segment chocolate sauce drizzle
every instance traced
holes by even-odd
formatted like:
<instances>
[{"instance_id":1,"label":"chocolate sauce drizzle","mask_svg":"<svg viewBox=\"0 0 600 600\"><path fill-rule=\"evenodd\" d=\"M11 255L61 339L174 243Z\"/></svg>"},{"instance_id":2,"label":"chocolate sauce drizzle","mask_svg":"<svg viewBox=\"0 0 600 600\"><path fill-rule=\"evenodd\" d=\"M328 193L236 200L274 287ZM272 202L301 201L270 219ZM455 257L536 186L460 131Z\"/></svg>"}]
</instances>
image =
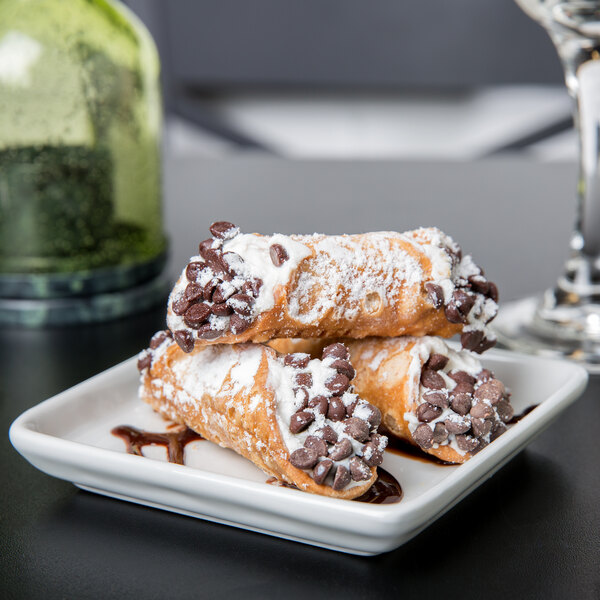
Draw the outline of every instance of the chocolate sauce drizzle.
<instances>
[{"instance_id":1,"label":"chocolate sauce drizzle","mask_svg":"<svg viewBox=\"0 0 600 600\"><path fill-rule=\"evenodd\" d=\"M386 431L385 434L388 438L388 443L386 451L411 459L440 466L457 466L457 464L447 461L445 461L433 455L426 453L417 446Z\"/></svg>"},{"instance_id":2,"label":"chocolate sauce drizzle","mask_svg":"<svg viewBox=\"0 0 600 600\"><path fill-rule=\"evenodd\" d=\"M181 429L176 431L161 433L144 431L131 426L123 425L115 427L111 431L112 434L122 439L126 444L127 453L142 456L142 448L147 445L161 445L166 447L168 452L168 462L184 465L184 448L190 442L200 440L204 440L204 438L190 428Z\"/></svg>"},{"instance_id":3,"label":"chocolate sauce drizzle","mask_svg":"<svg viewBox=\"0 0 600 600\"><path fill-rule=\"evenodd\" d=\"M354 499L354 501L366 503L379 504L388 504L400 502L403 496L403 491L398 481L387 471L379 467L378 470L378 476L374 484L362 495ZM270 477L265 481L268 484L294 489L299 489L295 486L281 481L274 477Z\"/></svg>"},{"instance_id":4,"label":"chocolate sauce drizzle","mask_svg":"<svg viewBox=\"0 0 600 600\"><path fill-rule=\"evenodd\" d=\"M120 438L126 443L126 449L129 454L143 456L142 448L147 445L161 445L167 448L169 462L183 465L184 449L189 442L205 439L190 428L181 429L176 431L160 433L141 430L131 426L122 425L112 428L111 433ZM401 486L391 474L379 467L377 480L367 492L354 501L378 504L398 503L402 499L403 493ZM280 481L272 477L265 482L270 484L298 489L294 486Z\"/></svg>"},{"instance_id":5,"label":"chocolate sauce drizzle","mask_svg":"<svg viewBox=\"0 0 600 600\"><path fill-rule=\"evenodd\" d=\"M520 413L513 416L507 423L508 425L512 425L517 423L528 414L536 408L537 408L538 404L535 404L530 406L526 408Z\"/></svg>"}]
</instances>

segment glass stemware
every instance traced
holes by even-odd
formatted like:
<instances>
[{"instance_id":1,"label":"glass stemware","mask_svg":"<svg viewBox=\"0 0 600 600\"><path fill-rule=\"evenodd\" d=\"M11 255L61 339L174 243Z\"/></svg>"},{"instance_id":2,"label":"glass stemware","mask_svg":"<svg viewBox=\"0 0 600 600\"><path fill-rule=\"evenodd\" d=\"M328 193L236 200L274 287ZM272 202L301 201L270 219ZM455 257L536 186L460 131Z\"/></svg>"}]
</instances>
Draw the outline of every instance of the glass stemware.
<instances>
[{"instance_id":1,"label":"glass stemware","mask_svg":"<svg viewBox=\"0 0 600 600\"><path fill-rule=\"evenodd\" d=\"M564 356L581 362L592 372L600 372L600 106L600 1L546 0L516 0L523 10L545 28L555 45L564 69L567 89L574 101L574 121L579 141L579 172L577 184L577 213L575 226L570 245L571 252L564 269L554 288L546 291L541 298L529 298L507 305L500 311L495 328L501 343L514 349L542 354Z\"/></svg>"}]
</instances>

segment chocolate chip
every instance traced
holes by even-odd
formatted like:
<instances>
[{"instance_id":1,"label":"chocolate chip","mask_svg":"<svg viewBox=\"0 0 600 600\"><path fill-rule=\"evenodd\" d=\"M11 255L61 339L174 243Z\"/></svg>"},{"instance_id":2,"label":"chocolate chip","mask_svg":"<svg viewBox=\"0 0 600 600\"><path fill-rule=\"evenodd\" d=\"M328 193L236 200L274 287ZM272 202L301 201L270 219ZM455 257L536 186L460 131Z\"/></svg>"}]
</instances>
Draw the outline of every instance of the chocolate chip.
<instances>
[{"instance_id":1,"label":"chocolate chip","mask_svg":"<svg viewBox=\"0 0 600 600\"><path fill-rule=\"evenodd\" d=\"M462 416L466 415L471 410L472 400L470 394L464 393L458 393L452 395L450 403L451 408L458 414Z\"/></svg>"},{"instance_id":2,"label":"chocolate chip","mask_svg":"<svg viewBox=\"0 0 600 600\"><path fill-rule=\"evenodd\" d=\"M222 255L219 251L212 249L206 249L204 252L203 257L211 269L225 280L231 280L232 276L229 265L223 260Z\"/></svg>"},{"instance_id":3,"label":"chocolate chip","mask_svg":"<svg viewBox=\"0 0 600 600\"><path fill-rule=\"evenodd\" d=\"M155 349L163 343L166 339L171 337L170 331L163 331L158 332L153 335L150 341L149 346L151 349Z\"/></svg>"},{"instance_id":4,"label":"chocolate chip","mask_svg":"<svg viewBox=\"0 0 600 600\"><path fill-rule=\"evenodd\" d=\"M332 488L337 491L341 490L349 484L351 480L351 475L349 469L342 465L339 465L336 470L333 483Z\"/></svg>"},{"instance_id":5,"label":"chocolate chip","mask_svg":"<svg viewBox=\"0 0 600 600\"><path fill-rule=\"evenodd\" d=\"M489 287L487 295L490 298L495 302L497 303L499 298L498 290L496 285L492 282L489 282Z\"/></svg>"},{"instance_id":6,"label":"chocolate chip","mask_svg":"<svg viewBox=\"0 0 600 600\"><path fill-rule=\"evenodd\" d=\"M333 461L326 459L320 462L314 467L313 472L313 477L314 481L318 484L322 484L326 478L330 471L333 465Z\"/></svg>"},{"instance_id":7,"label":"chocolate chip","mask_svg":"<svg viewBox=\"0 0 600 600\"><path fill-rule=\"evenodd\" d=\"M461 393L474 394L474 385L465 381L460 381L456 385L451 392L455 395Z\"/></svg>"},{"instance_id":8,"label":"chocolate chip","mask_svg":"<svg viewBox=\"0 0 600 600\"><path fill-rule=\"evenodd\" d=\"M223 221L219 221L214 223L209 227L210 231L215 238L223 239L227 239L235 236L238 230L236 226L229 222Z\"/></svg>"},{"instance_id":9,"label":"chocolate chip","mask_svg":"<svg viewBox=\"0 0 600 600\"><path fill-rule=\"evenodd\" d=\"M507 429L506 425L500 422L496 421L493 426L492 431L490 438L490 442L494 440L504 433Z\"/></svg>"},{"instance_id":10,"label":"chocolate chip","mask_svg":"<svg viewBox=\"0 0 600 600\"><path fill-rule=\"evenodd\" d=\"M174 339L179 346L184 352L188 353L192 351L194 347L194 339L191 333L185 330L176 330L173 335Z\"/></svg>"},{"instance_id":11,"label":"chocolate chip","mask_svg":"<svg viewBox=\"0 0 600 600\"><path fill-rule=\"evenodd\" d=\"M329 400L329 405L327 413L327 418L333 421L341 421L346 415L345 406L340 398L334 397Z\"/></svg>"},{"instance_id":12,"label":"chocolate chip","mask_svg":"<svg viewBox=\"0 0 600 600\"><path fill-rule=\"evenodd\" d=\"M305 353L294 353L285 355L284 360L284 364L287 366L292 366L300 369L307 367L310 360L310 355Z\"/></svg>"},{"instance_id":13,"label":"chocolate chip","mask_svg":"<svg viewBox=\"0 0 600 600\"><path fill-rule=\"evenodd\" d=\"M335 444L329 451L329 458L335 461L343 460L352 454L353 448L351 443L348 439L344 438Z\"/></svg>"},{"instance_id":14,"label":"chocolate chip","mask_svg":"<svg viewBox=\"0 0 600 600\"><path fill-rule=\"evenodd\" d=\"M475 298L470 294L461 289L453 291L452 299L460 313L466 318L475 303Z\"/></svg>"},{"instance_id":15,"label":"chocolate chip","mask_svg":"<svg viewBox=\"0 0 600 600\"><path fill-rule=\"evenodd\" d=\"M307 407L310 395L306 388L294 388L294 394L296 402L296 410L300 410Z\"/></svg>"},{"instance_id":16,"label":"chocolate chip","mask_svg":"<svg viewBox=\"0 0 600 600\"><path fill-rule=\"evenodd\" d=\"M324 440L318 437L314 436L308 436L304 443L304 447L313 449L316 452L317 456L326 456L328 451L327 444Z\"/></svg>"},{"instance_id":17,"label":"chocolate chip","mask_svg":"<svg viewBox=\"0 0 600 600\"><path fill-rule=\"evenodd\" d=\"M328 400L323 396L316 396L308 400L308 407L313 408L315 412L323 415L327 414L329 406Z\"/></svg>"},{"instance_id":18,"label":"chocolate chip","mask_svg":"<svg viewBox=\"0 0 600 600\"><path fill-rule=\"evenodd\" d=\"M480 345L483 340L484 335L482 330L473 330L471 331L466 331L461 334L461 344L463 348L469 350L473 351Z\"/></svg>"},{"instance_id":19,"label":"chocolate chip","mask_svg":"<svg viewBox=\"0 0 600 600\"><path fill-rule=\"evenodd\" d=\"M492 428L492 421L488 419L477 418L473 418L471 423L473 434L478 438L483 437L490 433Z\"/></svg>"},{"instance_id":20,"label":"chocolate chip","mask_svg":"<svg viewBox=\"0 0 600 600\"><path fill-rule=\"evenodd\" d=\"M211 238L204 240L199 244L199 253L206 261L205 253L210 249L212 249L212 245L214 240Z\"/></svg>"},{"instance_id":21,"label":"chocolate chip","mask_svg":"<svg viewBox=\"0 0 600 600\"><path fill-rule=\"evenodd\" d=\"M327 346L323 349L322 354L323 359L330 357L338 358L339 359L348 360L350 355L348 349L344 344L340 343L335 343Z\"/></svg>"},{"instance_id":22,"label":"chocolate chip","mask_svg":"<svg viewBox=\"0 0 600 600\"><path fill-rule=\"evenodd\" d=\"M469 435L456 435L456 441L458 446L462 451L467 452L472 452L479 447L479 441L475 438Z\"/></svg>"},{"instance_id":23,"label":"chocolate chip","mask_svg":"<svg viewBox=\"0 0 600 600\"><path fill-rule=\"evenodd\" d=\"M422 372L420 381L423 386L430 389L442 389L446 387L443 377L440 374L433 370L425 368Z\"/></svg>"},{"instance_id":24,"label":"chocolate chip","mask_svg":"<svg viewBox=\"0 0 600 600\"><path fill-rule=\"evenodd\" d=\"M338 372L346 376L349 380L353 379L356 373L354 367L347 361L342 359L338 359L333 361L330 366Z\"/></svg>"},{"instance_id":25,"label":"chocolate chip","mask_svg":"<svg viewBox=\"0 0 600 600\"><path fill-rule=\"evenodd\" d=\"M475 377L471 376L467 372L463 371L454 371L449 374L449 377L457 383L466 382L474 385L476 381Z\"/></svg>"},{"instance_id":26,"label":"chocolate chip","mask_svg":"<svg viewBox=\"0 0 600 600\"><path fill-rule=\"evenodd\" d=\"M372 441L364 445L362 449L362 457L364 461L368 466L373 467L381 465L383 461L383 453L379 449L377 444Z\"/></svg>"},{"instance_id":27,"label":"chocolate chip","mask_svg":"<svg viewBox=\"0 0 600 600\"><path fill-rule=\"evenodd\" d=\"M375 433L371 435L371 441L376 447L378 450L383 451L387 446L388 442L388 438L379 434Z\"/></svg>"},{"instance_id":28,"label":"chocolate chip","mask_svg":"<svg viewBox=\"0 0 600 600\"><path fill-rule=\"evenodd\" d=\"M474 418L484 419L492 417L494 414L494 410L491 405L486 402L478 401L473 406L470 411L471 416L476 417Z\"/></svg>"},{"instance_id":29,"label":"chocolate chip","mask_svg":"<svg viewBox=\"0 0 600 600\"><path fill-rule=\"evenodd\" d=\"M450 358L441 354L435 353L431 354L425 365L426 368L436 371L443 369L447 364Z\"/></svg>"},{"instance_id":30,"label":"chocolate chip","mask_svg":"<svg viewBox=\"0 0 600 600\"><path fill-rule=\"evenodd\" d=\"M349 463L350 473L353 481L361 481L368 480L371 476L371 470L367 464L360 458L355 456L350 459Z\"/></svg>"},{"instance_id":31,"label":"chocolate chip","mask_svg":"<svg viewBox=\"0 0 600 600\"><path fill-rule=\"evenodd\" d=\"M417 417L420 422L429 422L440 416L443 411L439 406L432 405L427 402L422 402L417 408L416 413Z\"/></svg>"},{"instance_id":32,"label":"chocolate chip","mask_svg":"<svg viewBox=\"0 0 600 600\"><path fill-rule=\"evenodd\" d=\"M312 448L303 447L296 450L290 455L290 463L295 467L301 469L309 469L315 466L318 460L318 453Z\"/></svg>"},{"instance_id":33,"label":"chocolate chip","mask_svg":"<svg viewBox=\"0 0 600 600\"><path fill-rule=\"evenodd\" d=\"M205 304L200 303L190 306L183 316L185 324L192 328L197 329L207 320L211 313L211 309Z\"/></svg>"},{"instance_id":34,"label":"chocolate chip","mask_svg":"<svg viewBox=\"0 0 600 600\"><path fill-rule=\"evenodd\" d=\"M235 335L241 334L250 327L251 323L243 318L236 314L233 314L230 318L230 326L231 332Z\"/></svg>"},{"instance_id":35,"label":"chocolate chip","mask_svg":"<svg viewBox=\"0 0 600 600\"><path fill-rule=\"evenodd\" d=\"M429 301L431 302L436 309L441 307L444 302L444 298L443 289L438 285L431 282L427 282L424 286L427 292Z\"/></svg>"},{"instance_id":36,"label":"chocolate chip","mask_svg":"<svg viewBox=\"0 0 600 600\"><path fill-rule=\"evenodd\" d=\"M366 418L371 427L376 429L380 425L382 418L381 411L375 406L370 404L366 404L368 405L361 407L361 415L363 410L368 413Z\"/></svg>"},{"instance_id":37,"label":"chocolate chip","mask_svg":"<svg viewBox=\"0 0 600 600\"><path fill-rule=\"evenodd\" d=\"M487 295L489 290L490 285L488 281L484 277L480 275L474 275L467 277L472 290L483 295Z\"/></svg>"},{"instance_id":38,"label":"chocolate chip","mask_svg":"<svg viewBox=\"0 0 600 600\"><path fill-rule=\"evenodd\" d=\"M269 250L271 259L273 263L276 267L280 266L289 259L289 255L283 246L279 244L272 244Z\"/></svg>"},{"instance_id":39,"label":"chocolate chip","mask_svg":"<svg viewBox=\"0 0 600 600\"><path fill-rule=\"evenodd\" d=\"M189 283L186 288L184 294L184 298L190 302L194 302L203 297L203 288L200 284L196 283Z\"/></svg>"},{"instance_id":40,"label":"chocolate chip","mask_svg":"<svg viewBox=\"0 0 600 600\"><path fill-rule=\"evenodd\" d=\"M292 415L289 428L292 433L296 434L302 431L307 428L309 424L313 421L315 417L313 413L305 411L301 411Z\"/></svg>"},{"instance_id":41,"label":"chocolate chip","mask_svg":"<svg viewBox=\"0 0 600 600\"><path fill-rule=\"evenodd\" d=\"M494 378L493 374L490 370L486 369L482 369L477 375L477 381L481 383L482 383Z\"/></svg>"},{"instance_id":42,"label":"chocolate chip","mask_svg":"<svg viewBox=\"0 0 600 600\"><path fill-rule=\"evenodd\" d=\"M474 395L477 400L489 400L492 404L496 404L500 400L501 400L505 393L505 387L498 379L491 379L490 380L480 385L475 392Z\"/></svg>"},{"instance_id":43,"label":"chocolate chip","mask_svg":"<svg viewBox=\"0 0 600 600\"><path fill-rule=\"evenodd\" d=\"M242 292L253 297L257 298L263 283L263 280L259 278L253 278L243 283L242 288Z\"/></svg>"},{"instance_id":44,"label":"chocolate chip","mask_svg":"<svg viewBox=\"0 0 600 600\"><path fill-rule=\"evenodd\" d=\"M358 397L356 397L349 403L344 403L346 408L346 412L347 416L351 417L353 414L356 407L358 403Z\"/></svg>"},{"instance_id":45,"label":"chocolate chip","mask_svg":"<svg viewBox=\"0 0 600 600\"><path fill-rule=\"evenodd\" d=\"M141 371L147 368L151 365L152 357L150 353L146 351L145 351L142 356L138 359L137 363L137 367L139 371Z\"/></svg>"},{"instance_id":46,"label":"chocolate chip","mask_svg":"<svg viewBox=\"0 0 600 600\"><path fill-rule=\"evenodd\" d=\"M448 432L454 434L459 434L466 433L470 429L471 425L471 421L469 417L464 416L462 417L455 417L449 418L445 420L444 424Z\"/></svg>"},{"instance_id":47,"label":"chocolate chip","mask_svg":"<svg viewBox=\"0 0 600 600\"><path fill-rule=\"evenodd\" d=\"M484 338L482 342L473 350L476 353L481 354L486 351L495 346L497 341L496 339L490 339Z\"/></svg>"},{"instance_id":48,"label":"chocolate chip","mask_svg":"<svg viewBox=\"0 0 600 600\"><path fill-rule=\"evenodd\" d=\"M217 304L220 304L226 301L232 295L233 291L229 285L226 287L221 284L217 284L213 291L212 297L212 301Z\"/></svg>"},{"instance_id":49,"label":"chocolate chip","mask_svg":"<svg viewBox=\"0 0 600 600\"><path fill-rule=\"evenodd\" d=\"M435 424L432 439L433 443L441 444L448 439L448 432L444 424L440 422Z\"/></svg>"},{"instance_id":50,"label":"chocolate chip","mask_svg":"<svg viewBox=\"0 0 600 600\"><path fill-rule=\"evenodd\" d=\"M175 314L179 316L183 315L187 310L190 307L191 303L188 299L185 298L185 295L181 295L181 296L174 300L172 304L172 309Z\"/></svg>"},{"instance_id":51,"label":"chocolate chip","mask_svg":"<svg viewBox=\"0 0 600 600\"><path fill-rule=\"evenodd\" d=\"M362 419L355 417L349 417L344 422L344 431L354 439L360 442L366 442L369 438L370 428L368 423Z\"/></svg>"},{"instance_id":52,"label":"chocolate chip","mask_svg":"<svg viewBox=\"0 0 600 600\"><path fill-rule=\"evenodd\" d=\"M295 381L296 385L305 387L310 388L313 383L313 378L311 372L303 372L295 374Z\"/></svg>"},{"instance_id":53,"label":"chocolate chip","mask_svg":"<svg viewBox=\"0 0 600 600\"><path fill-rule=\"evenodd\" d=\"M495 407L501 420L506 423L510 421L514 415L514 410L510 403L507 399L501 399L496 405Z\"/></svg>"},{"instance_id":54,"label":"chocolate chip","mask_svg":"<svg viewBox=\"0 0 600 600\"><path fill-rule=\"evenodd\" d=\"M220 316L228 316L232 314L233 310L225 303L218 304L213 304L211 307L211 311L213 315Z\"/></svg>"},{"instance_id":55,"label":"chocolate chip","mask_svg":"<svg viewBox=\"0 0 600 600\"><path fill-rule=\"evenodd\" d=\"M427 401L428 403L439 407L443 410L449 406L449 400L447 394L442 391L430 391L423 394L423 399Z\"/></svg>"},{"instance_id":56,"label":"chocolate chip","mask_svg":"<svg viewBox=\"0 0 600 600\"><path fill-rule=\"evenodd\" d=\"M334 396L338 396L343 394L348 388L350 383L349 379L344 375L340 373L336 373L336 374L325 382L325 386Z\"/></svg>"},{"instance_id":57,"label":"chocolate chip","mask_svg":"<svg viewBox=\"0 0 600 600\"><path fill-rule=\"evenodd\" d=\"M203 299L208 302L212 301L214 291L217 287L218 283L215 279L210 280L205 286L203 290Z\"/></svg>"},{"instance_id":58,"label":"chocolate chip","mask_svg":"<svg viewBox=\"0 0 600 600\"><path fill-rule=\"evenodd\" d=\"M412 436L415 441L420 447L424 449L428 449L432 447L433 443L433 434L432 430L429 425L421 424L415 430L412 434Z\"/></svg>"},{"instance_id":59,"label":"chocolate chip","mask_svg":"<svg viewBox=\"0 0 600 600\"><path fill-rule=\"evenodd\" d=\"M460 312L457 307L454 303L450 303L445 307L444 312L447 319L450 323L464 323L465 321L464 317Z\"/></svg>"},{"instance_id":60,"label":"chocolate chip","mask_svg":"<svg viewBox=\"0 0 600 600\"><path fill-rule=\"evenodd\" d=\"M326 442L334 444L338 441L338 436L335 430L329 425L325 425L315 433L320 433L322 437Z\"/></svg>"},{"instance_id":61,"label":"chocolate chip","mask_svg":"<svg viewBox=\"0 0 600 600\"><path fill-rule=\"evenodd\" d=\"M254 304L255 300L250 296L240 293L232 295L227 302L233 309L237 313L241 315L248 316L252 314L252 308Z\"/></svg>"},{"instance_id":62,"label":"chocolate chip","mask_svg":"<svg viewBox=\"0 0 600 600\"><path fill-rule=\"evenodd\" d=\"M187 266L185 271L186 277L190 282L196 282L200 274L206 267L205 263L199 262L190 262Z\"/></svg>"},{"instance_id":63,"label":"chocolate chip","mask_svg":"<svg viewBox=\"0 0 600 600\"><path fill-rule=\"evenodd\" d=\"M208 340L215 339L221 336L223 330L213 327L210 323L206 323L197 328L197 334L199 338Z\"/></svg>"}]
</instances>

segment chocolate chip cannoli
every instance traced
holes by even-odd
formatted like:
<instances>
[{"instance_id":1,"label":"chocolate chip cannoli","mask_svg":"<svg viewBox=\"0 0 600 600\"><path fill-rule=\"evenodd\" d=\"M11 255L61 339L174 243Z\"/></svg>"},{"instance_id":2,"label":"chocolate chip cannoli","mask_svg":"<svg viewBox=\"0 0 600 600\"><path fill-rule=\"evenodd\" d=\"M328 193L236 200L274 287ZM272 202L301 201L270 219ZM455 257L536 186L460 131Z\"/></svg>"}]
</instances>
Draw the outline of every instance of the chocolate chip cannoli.
<instances>
[{"instance_id":1,"label":"chocolate chip cannoli","mask_svg":"<svg viewBox=\"0 0 600 600\"><path fill-rule=\"evenodd\" d=\"M278 337L336 337L361 338L369 336L434 335L449 337L460 332L463 347L479 352L491 347L495 340L485 328L497 313L497 290L468 255L464 256L452 239L435 228L421 229L406 233L381 232L352 235L273 235L243 234L231 223L217 222L210 227L213 237L200 243L198 256L192 257L176 284L169 298L167 323L177 342L185 352L191 352L195 346L213 343L263 342Z\"/></svg>"},{"instance_id":2,"label":"chocolate chip cannoli","mask_svg":"<svg viewBox=\"0 0 600 600\"><path fill-rule=\"evenodd\" d=\"M452 350L443 339L428 336L420 338L411 337L395 338L372 338L347 342L356 375L353 383L358 394L381 411L383 429L418 446L424 451L444 461L455 463L464 462L504 432L513 414L510 397L504 385L469 352ZM312 340L275 340L269 344L281 351L299 351L318 353L323 342Z\"/></svg>"},{"instance_id":3,"label":"chocolate chip cannoli","mask_svg":"<svg viewBox=\"0 0 600 600\"><path fill-rule=\"evenodd\" d=\"M141 374L140 397L165 417L186 425L210 441L234 450L274 477L307 492L348 499L360 496L374 483L387 439L376 432L381 418L379 411L357 395L350 384L354 371L348 360L348 351L341 343L325 347L319 359L312 359L306 354L280 354L268 347L249 343L236 345L215 345L197 348L191 353L184 353L173 340L169 332L158 332L153 338L148 349L141 353L137 364Z\"/></svg>"}]
</instances>

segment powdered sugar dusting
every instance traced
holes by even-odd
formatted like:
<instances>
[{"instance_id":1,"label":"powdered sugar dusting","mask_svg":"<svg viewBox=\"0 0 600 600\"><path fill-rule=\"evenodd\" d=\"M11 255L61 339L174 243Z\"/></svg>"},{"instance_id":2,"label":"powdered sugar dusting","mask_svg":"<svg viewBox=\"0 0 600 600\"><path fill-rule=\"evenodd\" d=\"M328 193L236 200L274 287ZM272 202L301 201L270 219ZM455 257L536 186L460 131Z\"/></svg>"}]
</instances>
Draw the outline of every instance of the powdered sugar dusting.
<instances>
[{"instance_id":1,"label":"powdered sugar dusting","mask_svg":"<svg viewBox=\"0 0 600 600\"><path fill-rule=\"evenodd\" d=\"M173 366L173 371L176 378L181 384L182 389L192 397L200 399L206 394L210 395L223 394L224 390L223 385L227 376L231 370L231 385L227 391L233 398L236 394L245 389L251 389L264 351L262 347L249 344L245 344L240 347L223 345L208 346L193 354L185 361L176 361Z\"/></svg>"},{"instance_id":2,"label":"powdered sugar dusting","mask_svg":"<svg viewBox=\"0 0 600 600\"><path fill-rule=\"evenodd\" d=\"M311 269L302 273L288 298L290 315L302 323L318 322L331 312L335 318L352 320L367 302L366 308L376 312L379 305L393 304L399 294L402 285L409 286L419 284L424 277L419 262L395 242L402 235L394 232L374 232L367 236L351 235L326 236L315 234L309 238L316 254L308 260L312 261ZM304 239L308 236L292 236L296 239Z\"/></svg>"}]
</instances>

